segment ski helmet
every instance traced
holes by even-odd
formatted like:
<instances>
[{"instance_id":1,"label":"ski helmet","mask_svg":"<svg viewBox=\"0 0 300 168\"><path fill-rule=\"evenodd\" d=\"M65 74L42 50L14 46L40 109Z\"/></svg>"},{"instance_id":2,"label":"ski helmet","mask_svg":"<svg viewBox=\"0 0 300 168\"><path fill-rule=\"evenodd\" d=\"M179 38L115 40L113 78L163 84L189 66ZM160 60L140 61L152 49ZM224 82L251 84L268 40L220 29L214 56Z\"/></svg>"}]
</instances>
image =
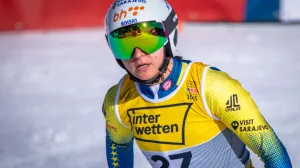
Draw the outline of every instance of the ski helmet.
<instances>
[{"instance_id":1,"label":"ski helmet","mask_svg":"<svg viewBox=\"0 0 300 168\"><path fill-rule=\"evenodd\" d=\"M176 56L176 49L178 34L178 21L177 14L168 2L164 0L115 0L110 7L107 12L105 20L105 35L107 42L113 53L119 65L128 72L132 80L142 83L152 83L157 82L162 74L166 71L169 61L166 57L171 57ZM117 50L118 49L113 49L112 45L108 37L111 33L124 27L141 23L147 22L152 21L163 23L162 24L165 31L165 36L167 40L163 45L165 49L165 57L164 61L159 69L161 74L151 80L143 81L136 78L126 70L120 58L116 54L113 50ZM135 50L132 50L131 53Z\"/></svg>"}]
</instances>

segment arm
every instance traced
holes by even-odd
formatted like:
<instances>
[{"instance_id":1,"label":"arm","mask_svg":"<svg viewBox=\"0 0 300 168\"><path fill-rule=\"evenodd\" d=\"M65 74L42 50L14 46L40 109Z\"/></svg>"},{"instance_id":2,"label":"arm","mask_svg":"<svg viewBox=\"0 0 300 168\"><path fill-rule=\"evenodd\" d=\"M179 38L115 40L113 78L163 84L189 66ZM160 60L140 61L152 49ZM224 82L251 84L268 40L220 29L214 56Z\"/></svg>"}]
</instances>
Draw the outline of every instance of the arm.
<instances>
[{"instance_id":1,"label":"arm","mask_svg":"<svg viewBox=\"0 0 300 168\"><path fill-rule=\"evenodd\" d=\"M117 89L117 86L114 86L107 92L102 108L103 113L105 117L106 123L106 152L108 167L111 168L133 168L133 160L134 156L133 147L133 136L130 130L122 125L118 120L115 114L114 107L114 101Z\"/></svg>"},{"instance_id":2,"label":"arm","mask_svg":"<svg viewBox=\"0 0 300 168\"><path fill-rule=\"evenodd\" d=\"M292 168L290 159L284 146L277 136L274 131L264 118L248 92L242 88L241 84L238 81L231 78L224 72L209 67L206 72L205 83L205 97L210 114L219 119L241 139L249 148L261 158L267 168Z\"/></svg>"}]
</instances>

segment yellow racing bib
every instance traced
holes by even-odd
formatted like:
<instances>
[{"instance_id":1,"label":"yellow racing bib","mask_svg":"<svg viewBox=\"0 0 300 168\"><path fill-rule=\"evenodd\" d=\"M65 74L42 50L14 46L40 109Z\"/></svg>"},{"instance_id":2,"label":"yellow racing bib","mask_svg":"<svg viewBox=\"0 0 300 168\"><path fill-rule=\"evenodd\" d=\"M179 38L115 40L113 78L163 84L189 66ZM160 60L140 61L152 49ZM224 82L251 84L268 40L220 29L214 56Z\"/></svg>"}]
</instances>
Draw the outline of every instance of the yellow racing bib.
<instances>
[{"instance_id":1,"label":"yellow racing bib","mask_svg":"<svg viewBox=\"0 0 300 168\"><path fill-rule=\"evenodd\" d=\"M140 148L145 151L159 151L164 152L174 150L178 150L199 145L213 138L226 127L221 122L215 120L208 115L202 102L201 83L201 75L205 65L200 63L191 63L189 64L183 63L184 70L181 75L177 83L178 87L172 93L165 97L160 99L151 99L145 96L139 89L139 85L131 81L128 76L125 76L120 83L117 94L115 111L120 123L131 130Z\"/></svg>"}]
</instances>

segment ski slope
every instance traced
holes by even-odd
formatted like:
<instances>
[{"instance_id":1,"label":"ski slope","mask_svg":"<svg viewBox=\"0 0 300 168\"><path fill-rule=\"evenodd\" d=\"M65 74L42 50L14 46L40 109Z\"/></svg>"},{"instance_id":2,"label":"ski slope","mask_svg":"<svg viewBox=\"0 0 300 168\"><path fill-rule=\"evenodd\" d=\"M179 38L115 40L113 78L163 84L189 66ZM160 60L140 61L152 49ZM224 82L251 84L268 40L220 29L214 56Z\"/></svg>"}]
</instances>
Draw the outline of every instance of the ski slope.
<instances>
[{"instance_id":1,"label":"ski slope","mask_svg":"<svg viewBox=\"0 0 300 168\"><path fill-rule=\"evenodd\" d=\"M116 63L106 43L103 29L87 29L85 30L68 30L41 32L11 33L0 33L0 40L0 149L0 168L106 168L105 143L105 123L102 115L101 108L104 96L107 90L121 78L125 72ZM222 24L212 24L202 25L190 24L185 26L179 37L178 47L185 59L191 59L215 66L228 73L234 78L238 79L251 94L263 114L284 144L289 152L294 167L300 167L299 143L300 139L299 105L300 93L299 89L300 79L300 25L281 25L263 24L259 25L245 24L230 25ZM136 147L135 164L137 168L146 168L150 166ZM252 152L255 168L264 166Z\"/></svg>"}]
</instances>

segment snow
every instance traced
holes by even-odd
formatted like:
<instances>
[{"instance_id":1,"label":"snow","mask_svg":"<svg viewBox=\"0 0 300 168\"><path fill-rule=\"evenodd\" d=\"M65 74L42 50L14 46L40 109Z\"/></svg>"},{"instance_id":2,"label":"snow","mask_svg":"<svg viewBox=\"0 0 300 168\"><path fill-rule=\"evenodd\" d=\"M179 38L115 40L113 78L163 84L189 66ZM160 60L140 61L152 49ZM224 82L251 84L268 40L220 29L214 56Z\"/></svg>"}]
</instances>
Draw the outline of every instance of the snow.
<instances>
[{"instance_id":1,"label":"snow","mask_svg":"<svg viewBox=\"0 0 300 168\"><path fill-rule=\"evenodd\" d=\"M0 168L103 168L107 167L105 152L105 124L101 109L102 104L105 93L110 87L118 82L125 72L118 65L114 59L106 43L103 29L79 29L75 30L67 30L40 32L30 32L0 33L0 40L0 138ZM300 56L300 30L300 25L252 24L186 24L180 33L178 47L184 58L206 63L227 72L234 78L238 79L251 94L265 118L273 128L289 152L294 167L300 167L298 145L300 141L299 104L300 92L298 88L300 81ZM135 166L145 168L150 167L138 148L135 148ZM252 153L255 168L263 165L256 156Z\"/></svg>"}]
</instances>

